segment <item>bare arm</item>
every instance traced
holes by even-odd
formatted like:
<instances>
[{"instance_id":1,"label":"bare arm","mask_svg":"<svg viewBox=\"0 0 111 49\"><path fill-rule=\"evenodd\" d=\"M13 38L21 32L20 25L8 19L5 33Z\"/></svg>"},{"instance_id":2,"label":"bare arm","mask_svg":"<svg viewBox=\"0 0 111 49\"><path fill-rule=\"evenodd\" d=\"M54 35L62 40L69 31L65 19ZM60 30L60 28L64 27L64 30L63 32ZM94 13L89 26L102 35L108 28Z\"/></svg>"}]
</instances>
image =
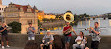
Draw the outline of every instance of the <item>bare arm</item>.
<instances>
[{"instance_id":1,"label":"bare arm","mask_svg":"<svg viewBox=\"0 0 111 49\"><path fill-rule=\"evenodd\" d=\"M76 32L75 31L71 25L71 28L74 34L77 36Z\"/></svg>"},{"instance_id":2,"label":"bare arm","mask_svg":"<svg viewBox=\"0 0 111 49\"><path fill-rule=\"evenodd\" d=\"M65 32L63 27L63 33L62 31L63 35Z\"/></svg>"},{"instance_id":3,"label":"bare arm","mask_svg":"<svg viewBox=\"0 0 111 49\"><path fill-rule=\"evenodd\" d=\"M65 31L62 32L65 33Z\"/></svg>"},{"instance_id":4,"label":"bare arm","mask_svg":"<svg viewBox=\"0 0 111 49\"><path fill-rule=\"evenodd\" d=\"M96 34L100 34L100 32L93 30Z\"/></svg>"},{"instance_id":5,"label":"bare arm","mask_svg":"<svg viewBox=\"0 0 111 49\"><path fill-rule=\"evenodd\" d=\"M30 30L35 33L35 28L34 28L32 29Z\"/></svg>"},{"instance_id":6,"label":"bare arm","mask_svg":"<svg viewBox=\"0 0 111 49\"><path fill-rule=\"evenodd\" d=\"M2 32L7 29L5 27L2 31L1 29L0 32Z\"/></svg>"},{"instance_id":7,"label":"bare arm","mask_svg":"<svg viewBox=\"0 0 111 49\"><path fill-rule=\"evenodd\" d=\"M54 41L52 40L48 42L52 43Z\"/></svg>"},{"instance_id":8,"label":"bare arm","mask_svg":"<svg viewBox=\"0 0 111 49\"><path fill-rule=\"evenodd\" d=\"M87 42L87 38L85 37L86 42Z\"/></svg>"},{"instance_id":9,"label":"bare arm","mask_svg":"<svg viewBox=\"0 0 111 49\"><path fill-rule=\"evenodd\" d=\"M35 30L30 30L33 32L35 32Z\"/></svg>"},{"instance_id":10,"label":"bare arm","mask_svg":"<svg viewBox=\"0 0 111 49\"><path fill-rule=\"evenodd\" d=\"M100 34L100 32L94 30L94 28L92 28L90 29L96 33L96 34Z\"/></svg>"},{"instance_id":11,"label":"bare arm","mask_svg":"<svg viewBox=\"0 0 111 49\"><path fill-rule=\"evenodd\" d=\"M77 35L75 31L73 29L73 33L76 35Z\"/></svg>"}]
</instances>

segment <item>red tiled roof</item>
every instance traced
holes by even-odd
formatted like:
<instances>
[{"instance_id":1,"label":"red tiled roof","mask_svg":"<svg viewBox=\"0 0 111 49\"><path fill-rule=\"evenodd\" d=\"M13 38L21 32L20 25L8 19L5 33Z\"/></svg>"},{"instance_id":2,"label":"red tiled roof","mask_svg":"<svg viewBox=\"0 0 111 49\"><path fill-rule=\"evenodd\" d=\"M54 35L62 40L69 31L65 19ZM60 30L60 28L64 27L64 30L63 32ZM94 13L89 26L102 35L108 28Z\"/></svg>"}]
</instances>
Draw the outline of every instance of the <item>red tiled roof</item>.
<instances>
[{"instance_id":1,"label":"red tiled roof","mask_svg":"<svg viewBox=\"0 0 111 49\"><path fill-rule=\"evenodd\" d=\"M22 7L20 6L22 5L13 4L18 8Z\"/></svg>"},{"instance_id":2,"label":"red tiled roof","mask_svg":"<svg viewBox=\"0 0 111 49\"><path fill-rule=\"evenodd\" d=\"M34 9L31 8L31 9L34 14Z\"/></svg>"},{"instance_id":3,"label":"red tiled roof","mask_svg":"<svg viewBox=\"0 0 111 49\"><path fill-rule=\"evenodd\" d=\"M24 12L26 12L28 7L29 6L22 6Z\"/></svg>"},{"instance_id":4,"label":"red tiled roof","mask_svg":"<svg viewBox=\"0 0 111 49\"><path fill-rule=\"evenodd\" d=\"M22 7L24 12L27 12L28 5L20 5L14 4L20 11L21 6ZM34 9L31 8L32 12L34 12Z\"/></svg>"}]
</instances>

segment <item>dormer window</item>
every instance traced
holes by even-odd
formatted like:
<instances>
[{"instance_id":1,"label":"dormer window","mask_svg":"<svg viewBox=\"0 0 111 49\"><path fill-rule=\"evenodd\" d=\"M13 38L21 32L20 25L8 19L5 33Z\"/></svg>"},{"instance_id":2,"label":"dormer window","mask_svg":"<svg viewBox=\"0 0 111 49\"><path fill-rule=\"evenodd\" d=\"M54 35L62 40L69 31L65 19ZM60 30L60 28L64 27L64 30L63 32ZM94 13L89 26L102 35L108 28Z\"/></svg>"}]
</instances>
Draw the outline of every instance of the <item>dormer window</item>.
<instances>
[{"instance_id":1,"label":"dormer window","mask_svg":"<svg viewBox=\"0 0 111 49\"><path fill-rule=\"evenodd\" d=\"M3 7L2 10L4 10Z\"/></svg>"},{"instance_id":2,"label":"dormer window","mask_svg":"<svg viewBox=\"0 0 111 49\"><path fill-rule=\"evenodd\" d=\"M1 12L0 14L1 16Z\"/></svg>"}]
</instances>

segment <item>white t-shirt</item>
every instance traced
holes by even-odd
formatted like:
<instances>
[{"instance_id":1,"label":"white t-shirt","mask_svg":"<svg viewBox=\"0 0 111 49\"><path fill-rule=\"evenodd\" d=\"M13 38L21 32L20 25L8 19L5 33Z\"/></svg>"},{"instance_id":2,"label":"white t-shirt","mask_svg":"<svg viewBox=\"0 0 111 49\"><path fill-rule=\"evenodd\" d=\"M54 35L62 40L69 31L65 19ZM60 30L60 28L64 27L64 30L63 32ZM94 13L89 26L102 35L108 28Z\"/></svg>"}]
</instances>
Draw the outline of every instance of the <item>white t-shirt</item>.
<instances>
[{"instance_id":1,"label":"white t-shirt","mask_svg":"<svg viewBox=\"0 0 111 49\"><path fill-rule=\"evenodd\" d=\"M83 40L83 36L82 39L79 35L75 40L76 43L78 39L79 40L82 40L83 41L82 44L86 44L88 42L84 39L86 38L85 36Z\"/></svg>"}]
</instances>

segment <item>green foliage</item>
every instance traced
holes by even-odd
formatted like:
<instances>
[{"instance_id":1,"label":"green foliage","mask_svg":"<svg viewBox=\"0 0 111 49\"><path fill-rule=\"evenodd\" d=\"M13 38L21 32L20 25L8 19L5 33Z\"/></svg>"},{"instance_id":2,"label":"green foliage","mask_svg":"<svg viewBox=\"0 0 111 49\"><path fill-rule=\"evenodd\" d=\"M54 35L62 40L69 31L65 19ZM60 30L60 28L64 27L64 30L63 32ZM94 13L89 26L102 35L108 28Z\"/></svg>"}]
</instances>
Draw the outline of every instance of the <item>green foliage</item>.
<instances>
[{"instance_id":1,"label":"green foliage","mask_svg":"<svg viewBox=\"0 0 111 49\"><path fill-rule=\"evenodd\" d=\"M80 20L78 15L75 14L74 17L74 23L71 23L72 27L74 25L77 25L79 20Z\"/></svg>"},{"instance_id":2,"label":"green foliage","mask_svg":"<svg viewBox=\"0 0 111 49\"><path fill-rule=\"evenodd\" d=\"M38 20L38 26L41 26L42 24L41 25L40 20Z\"/></svg>"},{"instance_id":3,"label":"green foliage","mask_svg":"<svg viewBox=\"0 0 111 49\"><path fill-rule=\"evenodd\" d=\"M111 19L111 16L108 16L108 19Z\"/></svg>"},{"instance_id":4,"label":"green foliage","mask_svg":"<svg viewBox=\"0 0 111 49\"><path fill-rule=\"evenodd\" d=\"M84 21L86 17L89 21L90 17L90 16L85 13L84 14L78 15L74 15L75 17L75 21L78 20L76 21L81 21L79 20Z\"/></svg>"},{"instance_id":5,"label":"green foliage","mask_svg":"<svg viewBox=\"0 0 111 49\"><path fill-rule=\"evenodd\" d=\"M111 19L111 15L107 14L109 15L107 15L108 19Z\"/></svg>"},{"instance_id":6,"label":"green foliage","mask_svg":"<svg viewBox=\"0 0 111 49\"><path fill-rule=\"evenodd\" d=\"M76 15L75 13L74 17L74 21L76 21L80 20L79 15Z\"/></svg>"},{"instance_id":7,"label":"green foliage","mask_svg":"<svg viewBox=\"0 0 111 49\"><path fill-rule=\"evenodd\" d=\"M77 25L79 21L84 21L86 19L84 18L91 19L89 18L90 16L85 13L84 14L78 15L74 14L74 23L71 23L71 25Z\"/></svg>"},{"instance_id":8,"label":"green foliage","mask_svg":"<svg viewBox=\"0 0 111 49\"><path fill-rule=\"evenodd\" d=\"M64 18L60 15L56 15L56 19L62 19Z\"/></svg>"},{"instance_id":9,"label":"green foliage","mask_svg":"<svg viewBox=\"0 0 111 49\"><path fill-rule=\"evenodd\" d=\"M86 19L84 18L91 19L89 18L90 16L85 13L78 16L81 16L79 18L83 21Z\"/></svg>"},{"instance_id":10,"label":"green foliage","mask_svg":"<svg viewBox=\"0 0 111 49\"><path fill-rule=\"evenodd\" d=\"M45 18L44 17L43 21L51 21L49 19Z\"/></svg>"},{"instance_id":11,"label":"green foliage","mask_svg":"<svg viewBox=\"0 0 111 49\"><path fill-rule=\"evenodd\" d=\"M12 32L15 33L20 33L21 29L21 23L17 22L14 21L14 22L8 24L8 26L12 27Z\"/></svg>"},{"instance_id":12,"label":"green foliage","mask_svg":"<svg viewBox=\"0 0 111 49\"><path fill-rule=\"evenodd\" d=\"M57 20L58 19L51 19L53 18L49 19L45 18L43 20L44 22L48 21L53 22Z\"/></svg>"}]
</instances>

